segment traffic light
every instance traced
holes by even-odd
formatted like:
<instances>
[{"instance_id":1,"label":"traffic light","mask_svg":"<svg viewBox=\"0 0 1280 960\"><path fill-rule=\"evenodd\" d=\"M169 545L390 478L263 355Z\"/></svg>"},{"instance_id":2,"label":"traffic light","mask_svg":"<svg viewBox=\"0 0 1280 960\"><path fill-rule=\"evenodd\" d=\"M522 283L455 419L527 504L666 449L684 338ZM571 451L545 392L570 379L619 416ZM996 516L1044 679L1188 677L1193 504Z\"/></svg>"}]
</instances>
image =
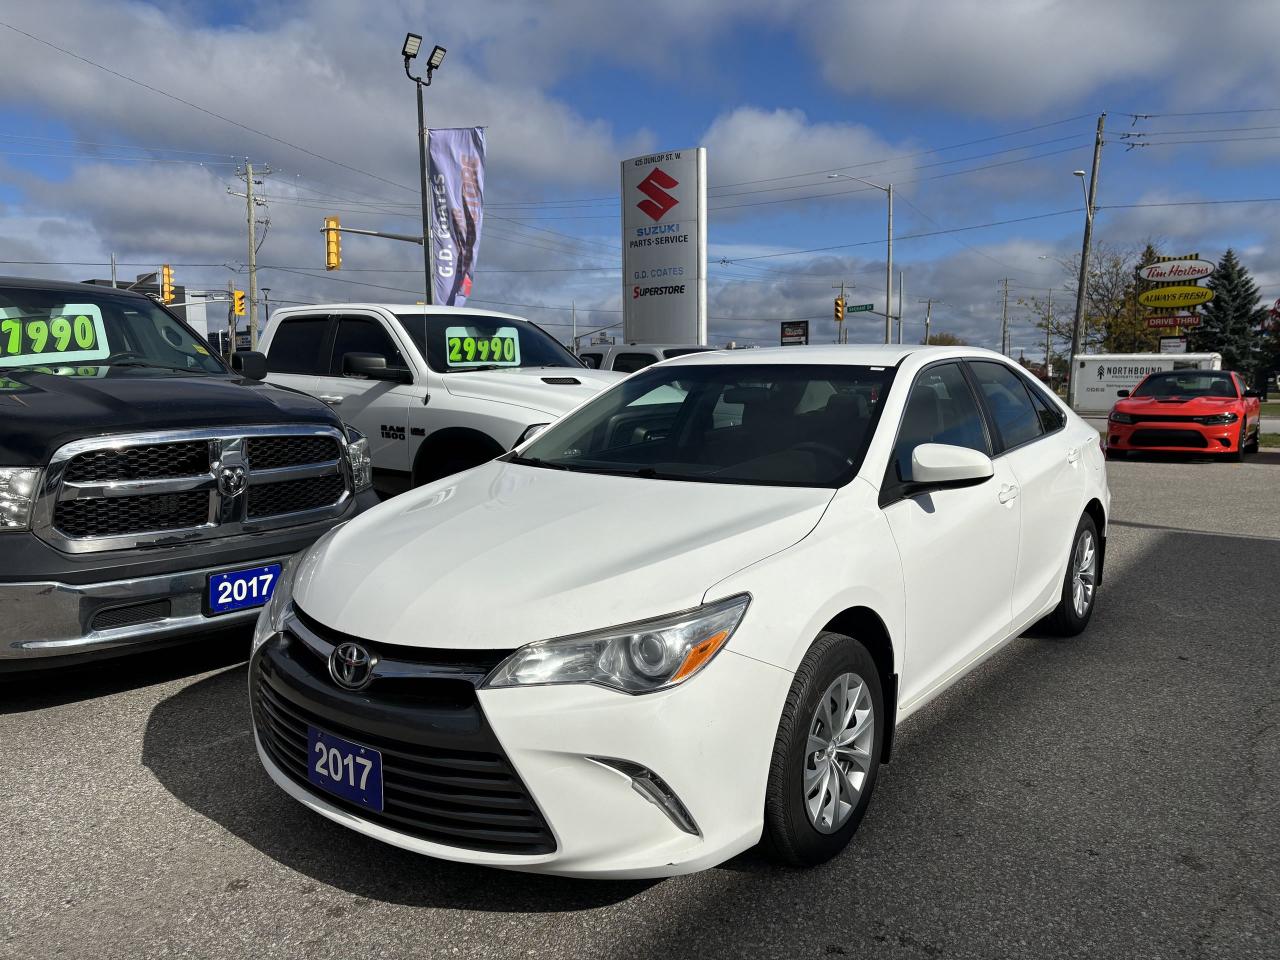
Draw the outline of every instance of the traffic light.
<instances>
[{"instance_id":1,"label":"traffic light","mask_svg":"<svg viewBox=\"0 0 1280 960\"><path fill-rule=\"evenodd\" d=\"M341 249L340 244L339 221L338 217L326 217L324 230L326 239L326 270L336 270L341 268Z\"/></svg>"},{"instance_id":2,"label":"traffic light","mask_svg":"<svg viewBox=\"0 0 1280 960\"><path fill-rule=\"evenodd\" d=\"M173 282L173 271L170 265L166 264L161 266L161 301L164 303L171 303L175 298Z\"/></svg>"},{"instance_id":3,"label":"traffic light","mask_svg":"<svg viewBox=\"0 0 1280 960\"><path fill-rule=\"evenodd\" d=\"M246 315L246 295L244 290L233 290L233 314L238 317Z\"/></svg>"},{"instance_id":4,"label":"traffic light","mask_svg":"<svg viewBox=\"0 0 1280 960\"><path fill-rule=\"evenodd\" d=\"M845 317L845 301L843 297L836 297L834 301L834 320L837 324L842 323Z\"/></svg>"}]
</instances>

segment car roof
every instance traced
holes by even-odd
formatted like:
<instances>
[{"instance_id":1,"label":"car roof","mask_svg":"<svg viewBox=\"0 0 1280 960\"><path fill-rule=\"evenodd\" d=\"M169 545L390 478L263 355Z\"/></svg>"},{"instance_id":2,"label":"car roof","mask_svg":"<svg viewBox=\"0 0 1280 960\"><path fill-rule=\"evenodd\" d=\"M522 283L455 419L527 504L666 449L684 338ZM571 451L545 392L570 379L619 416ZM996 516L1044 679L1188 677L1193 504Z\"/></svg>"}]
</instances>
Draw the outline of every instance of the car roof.
<instances>
[{"instance_id":1,"label":"car roof","mask_svg":"<svg viewBox=\"0 0 1280 960\"><path fill-rule=\"evenodd\" d=\"M822 364L872 366L896 366L908 358L918 359L920 364L942 359L968 357L1009 361L1007 357L993 351L975 347L954 347L911 345L855 344L833 344L725 350L685 355L662 361L663 366L682 365L704 365L708 363L763 364Z\"/></svg>"},{"instance_id":2,"label":"car roof","mask_svg":"<svg viewBox=\"0 0 1280 960\"><path fill-rule=\"evenodd\" d=\"M151 299L141 292L94 284L60 280L49 280L25 277L8 277L0 276L0 286L49 291L49 292L66 293L123 296L134 298Z\"/></svg>"},{"instance_id":3,"label":"car roof","mask_svg":"<svg viewBox=\"0 0 1280 960\"><path fill-rule=\"evenodd\" d=\"M354 310L381 310L401 314L447 315L465 317L471 316L520 320L526 322L532 322L528 318L517 315L482 309L434 305L394 303L360 302L341 302L339 303L322 303L282 308L272 311L272 316L287 314L326 312L340 312Z\"/></svg>"}]
</instances>

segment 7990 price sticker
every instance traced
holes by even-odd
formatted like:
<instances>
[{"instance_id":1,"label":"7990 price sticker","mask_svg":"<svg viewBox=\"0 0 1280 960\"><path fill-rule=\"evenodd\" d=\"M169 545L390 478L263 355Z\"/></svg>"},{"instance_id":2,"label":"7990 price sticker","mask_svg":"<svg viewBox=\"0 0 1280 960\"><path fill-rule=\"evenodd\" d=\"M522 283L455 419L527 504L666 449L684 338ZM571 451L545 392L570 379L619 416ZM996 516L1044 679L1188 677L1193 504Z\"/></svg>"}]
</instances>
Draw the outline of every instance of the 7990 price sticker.
<instances>
[{"instance_id":1,"label":"7990 price sticker","mask_svg":"<svg viewBox=\"0 0 1280 960\"><path fill-rule=\"evenodd\" d=\"M86 312L52 317L0 318L0 366L14 366L18 364L100 359L107 355L108 351L101 315L94 310L92 314Z\"/></svg>"}]
</instances>

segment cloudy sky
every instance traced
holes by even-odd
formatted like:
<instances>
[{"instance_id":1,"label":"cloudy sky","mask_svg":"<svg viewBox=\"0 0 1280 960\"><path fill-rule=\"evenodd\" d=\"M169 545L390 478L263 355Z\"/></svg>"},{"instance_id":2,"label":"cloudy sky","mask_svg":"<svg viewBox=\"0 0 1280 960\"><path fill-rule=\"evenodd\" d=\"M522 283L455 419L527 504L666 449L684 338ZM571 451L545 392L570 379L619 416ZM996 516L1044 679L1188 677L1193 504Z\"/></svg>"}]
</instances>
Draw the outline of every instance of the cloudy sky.
<instances>
[{"instance_id":1,"label":"cloudy sky","mask_svg":"<svg viewBox=\"0 0 1280 960\"><path fill-rule=\"evenodd\" d=\"M1010 277L1012 342L1035 356L1044 348L1018 299L1054 288L1065 305L1070 284L1058 262L1079 250L1084 200L1073 170L1089 166L1097 115L1107 111L1096 237L1121 246L1156 239L1166 252L1216 257L1230 244L1254 272L1269 300L1280 297L1280 195L1274 170L1280 161L1280 5L1271 0L756 0L469 0L464 4L405 0L177 0L165 4L117 0L0 1L0 273L81 279L105 275L113 251L125 277L174 263L178 281L194 288L244 285L245 223L235 172L245 159L268 168L260 279L274 301L409 301L421 297L419 248L386 240L344 237L344 270L326 275L319 227L328 213L350 226L409 233L419 230L414 90L404 75L398 49L409 29L450 50L427 96L431 126L486 125L489 157L486 224L472 304L527 315L567 340L572 303L582 331L621 320L618 160L644 152L706 145L709 171L711 341L777 343L779 319L811 318L814 341L832 337L832 284L853 283L849 301L883 303L884 195L831 173L895 183L895 266L906 271L906 337L920 339L926 297L935 298L934 327L992 347L1000 338L1000 279ZM878 322L865 318L851 327L851 339L876 340Z\"/></svg>"}]
</instances>

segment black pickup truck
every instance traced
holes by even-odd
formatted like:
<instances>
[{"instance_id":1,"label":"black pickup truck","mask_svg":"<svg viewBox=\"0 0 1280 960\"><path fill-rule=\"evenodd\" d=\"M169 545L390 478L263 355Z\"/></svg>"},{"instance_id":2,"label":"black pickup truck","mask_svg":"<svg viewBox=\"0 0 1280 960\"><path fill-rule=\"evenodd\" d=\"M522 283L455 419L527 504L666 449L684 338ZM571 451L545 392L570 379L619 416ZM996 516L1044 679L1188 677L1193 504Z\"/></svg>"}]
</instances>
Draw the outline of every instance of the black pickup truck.
<instances>
[{"instance_id":1,"label":"black pickup truck","mask_svg":"<svg viewBox=\"0 0 1280 960\"><path fill-rule=\"evenodd\" d=\"M334 526L374 503L367 441L313 397L261 382L266 366L260 354L248 354L231 370L179 318L142 294L80 284L0 278L0 673L115 653L250 621L269 597L286 561Z\"/></svg>"}]
</instances>

